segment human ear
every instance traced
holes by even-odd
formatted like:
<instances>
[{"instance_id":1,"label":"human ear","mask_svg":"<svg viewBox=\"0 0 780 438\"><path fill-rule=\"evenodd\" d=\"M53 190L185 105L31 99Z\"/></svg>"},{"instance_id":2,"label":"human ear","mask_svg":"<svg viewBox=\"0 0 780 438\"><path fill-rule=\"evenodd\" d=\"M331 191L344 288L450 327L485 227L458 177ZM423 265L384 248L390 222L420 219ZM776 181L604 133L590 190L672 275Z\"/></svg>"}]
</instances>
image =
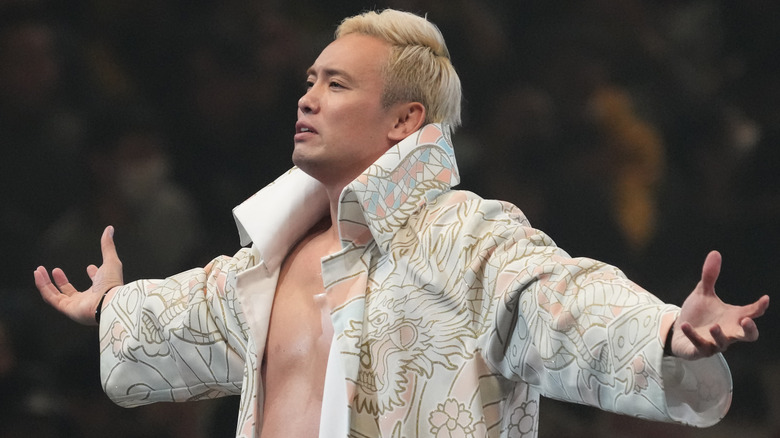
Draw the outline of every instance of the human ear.
<instances>
[{"instance_id":1,"label":"human ear","mask_svg":"<svg viewBox=\"0 0 780 438\"><path fill-rule=\"evenodd\" d=\"M421 128L425 120L426 114L426 110L422 103L418 102L406 102L408 103L398 104L394 111L395 116L394 120L394 124L388 133L388 138L394 143L399 142L407 137Z\"/></svg>"}]
</instances>

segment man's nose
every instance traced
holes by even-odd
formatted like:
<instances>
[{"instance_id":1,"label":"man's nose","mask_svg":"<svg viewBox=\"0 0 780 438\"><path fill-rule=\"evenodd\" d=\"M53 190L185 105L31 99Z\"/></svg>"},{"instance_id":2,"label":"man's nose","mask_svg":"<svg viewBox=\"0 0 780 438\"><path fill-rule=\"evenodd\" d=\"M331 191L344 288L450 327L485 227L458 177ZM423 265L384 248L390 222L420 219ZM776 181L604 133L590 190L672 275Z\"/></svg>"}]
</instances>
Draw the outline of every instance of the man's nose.
<instances>
[{"instance_id":1,"label":"man's nose","mask_svg":"<svg viewBox=\"0 0 780 438\"><path fill-rule=\"evenodd\" d=\"M308 88L304 95L300 98L298 102L298 109L304 113L316 112L318 99L314 90L316 88L312 86Z\"/></svg>"}]
</instances>

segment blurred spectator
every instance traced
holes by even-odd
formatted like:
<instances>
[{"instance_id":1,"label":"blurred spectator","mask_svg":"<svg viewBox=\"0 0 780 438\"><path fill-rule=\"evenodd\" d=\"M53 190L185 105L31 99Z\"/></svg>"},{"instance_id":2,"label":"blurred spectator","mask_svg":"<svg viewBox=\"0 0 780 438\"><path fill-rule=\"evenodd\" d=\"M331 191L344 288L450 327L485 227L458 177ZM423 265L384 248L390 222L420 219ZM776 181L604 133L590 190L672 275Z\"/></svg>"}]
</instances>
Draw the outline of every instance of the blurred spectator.
<instances>
[{"instance_id":1,"label":"blurred spectator","mask_svg":"<svg viewBox=\"0 0 780 438\"><path fill-rule=\"evenodd\" d=\"M205 264L208 260L201 260L199 250L203 233L200 216L190 194L172 180L172 167L174 163L169 156L167 141L154 113L142 105L120 103L109 106L92 125L92 132L85 156L85 167L90 183L90 189L77 198L70 197L73 206L46 231L41 240L43 261L61 267L67 272L79 273L87 264L100 262L100 247L88 243L109 224L116 227L116 239L120 254L127 261L125 270L127 278L156 278L186 269L195 265ZM71 282L79 288L88 283L88 278L70 278Z\"/></svg>"},{"instance_id":2,"label":"blurred spectator","mask_svg":"<svg viewBox=\"0 0 780 438\"><path fill-rule=\"evenodd\" d=\"M0 319L0 395L0 436L5 438L28 437L32 436L44 438L64 438L74 436L76 425L69 416L65 415L65 407L58 404L55 394L56 381L53 375L40 367L40 363L32 362L21 354L16 344L28 340L17 335L22 332L13 329L4 315Z\"/></svg>"},{"instance_id":3,"label":"blurred spectator","mask_svg":"<svg viewBox=\"0 0 780 438\"><path fill-rule=\"evenodd\" d=\"M83 69L82 59L77 48L70 44L69 35L56 21L35 7L11 5L0 9L0 147L3 152L3 170L0 174L0 190L3 206L0 212L0 244L6 253L15 255L15 264L2 264L0 271L4 280L3 288L29 286L28 272L36 267L33 255L24 249L57 217L62 214L76 192L83 188L75 171L78 155L83 141L84 119L91 98L89 76Z\"/></svg>"},{"instance_id":4,"label":"blurred spectator","mask_svg":"<svg viewBox=\"0 0 780 438\"><path fill-rule=\"evenodd\" d=\"M262 14L232 19L230 15L216 19L208 18L194 33L184 50L183 59L185 71L181 78L181 111L179 115L182 126L174 126L179 158L178 176L192 188L205 217L210 239L204 242L210 253L233 253L238 245L231 209L291 167L292 139L296 118L295 105L304 87L304 73L311 59L301 58L304 37L288 19L270 11Z\"/></svg>"},{"instance_id":5,"label":"blurred spectator","mask_svg":"<svg viewBox=\"0 0 780 438\"><path fill-rule=\"evenodd\" d=\"M73 204L43 235L40 242L39 258L73 273L69 280L80 289L89 283L86 274L78 275L87 264L100 262L100 247L87 244L109 224L116 226L116 238L121 257L126 261L126 278L150 278L163 276L208 262L201 255L203 231L200 215L190 194L172 180L172 162L167 140L157 114L145 105L133 102L111 102L92 122L82 166L84 180L89 182L88 189L78 196L69 198ZM117 437L147 436L165 438L182 436L198 437L202 422L196 421L208 407L202 404L165 405L157 409L141 409L127 411L112 404L102 392L99 380L97 340L93 331L67 325L58 330L68 332L66 345L52 346L47 363L57 364L58 404L79 427L80 437L104 437L105 430L120 427L121 431L111 434Z\"/></svg>"},{"instance_id":6,"label":"blurred spectator","mask_svg":"<svg viewBox=\"0 0 780 438\"><path fill-rule=\"evenodd\" d=\"M613 85L605 85L597 88L589 100L589 112L598 131L599 141L604 148L596 154L603 154L604 162L601 175L607 180L610 202L610 209L618 228L629 249L635 252L642 252L655 236L658 211L658 193L664 170L664 147L659 135L655 128L640 118L636 113L629 93Z\"/></svg>"}]
</instances>

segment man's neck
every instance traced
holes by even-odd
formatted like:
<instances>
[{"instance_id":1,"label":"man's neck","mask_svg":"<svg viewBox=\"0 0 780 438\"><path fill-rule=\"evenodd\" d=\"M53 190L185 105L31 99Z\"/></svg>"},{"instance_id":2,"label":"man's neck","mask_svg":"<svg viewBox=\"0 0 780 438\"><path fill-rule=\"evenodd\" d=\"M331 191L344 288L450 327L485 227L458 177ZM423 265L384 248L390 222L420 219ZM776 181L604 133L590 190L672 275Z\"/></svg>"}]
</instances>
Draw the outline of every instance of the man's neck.
<instances>
[{"instance_id":1,"label":"man's neck","mask_svg":"<svg viewBox=\"0 0 780 438\"><path fill-rule=\"evenodd\" d=\"M321 234L323 238L333 243L334 248L337 242L340 247L340 238L338 230L336 213L331 210L330 215L325 216L310 229L309 234Z\"/></svg>"}]
</instances>

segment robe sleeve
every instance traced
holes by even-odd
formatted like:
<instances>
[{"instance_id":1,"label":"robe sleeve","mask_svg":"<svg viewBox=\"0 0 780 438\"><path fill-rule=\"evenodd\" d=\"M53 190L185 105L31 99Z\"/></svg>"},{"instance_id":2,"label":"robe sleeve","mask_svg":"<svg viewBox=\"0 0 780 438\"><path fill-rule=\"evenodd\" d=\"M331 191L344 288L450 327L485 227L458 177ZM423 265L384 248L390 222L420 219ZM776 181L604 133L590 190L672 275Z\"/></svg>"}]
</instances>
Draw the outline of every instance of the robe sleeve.
<instances>
[{"instance_id":1,"label":"robe sleeve","mask_svg":"<svg viewBox=\"0 0 780 438\"><path fill-rule=\"evenodd\" d=\"M594 406L604 410L653 420L675 422L702 427L714 425L726 414L731 402L732 380L727 365L721 354L694 362L663 356L662 327L670 325L680 312L677 306L666 304L631 281L616 267L589 258L572 258L543 233L530 227L522 213L509 204L485 200L471 233L491 239L492 249L486 253L483 283L492 301L486 320L493 326L486 330L481 344L488 364L507 379L526 381L546 397Z\"/></svg>"},{"instance_id":2,"label":"robe sleeve","mask_svg":"<svg viewBox=\"0 0 780 438\"><path fill-rule=\"evenodd\" d=\"M163 401L185 401L239 394L244 376L245 355L250 341L249 331L235 292L235 276L253 265L255 257L250 249L242 249L233 257L222 257L215 259L205 268L193 269L162 280L141 280L129 283L120 288L103 310L100 325L100 346L101 378L104 391L117 404L128 407Z\"/></svg>"}]
</instances>

